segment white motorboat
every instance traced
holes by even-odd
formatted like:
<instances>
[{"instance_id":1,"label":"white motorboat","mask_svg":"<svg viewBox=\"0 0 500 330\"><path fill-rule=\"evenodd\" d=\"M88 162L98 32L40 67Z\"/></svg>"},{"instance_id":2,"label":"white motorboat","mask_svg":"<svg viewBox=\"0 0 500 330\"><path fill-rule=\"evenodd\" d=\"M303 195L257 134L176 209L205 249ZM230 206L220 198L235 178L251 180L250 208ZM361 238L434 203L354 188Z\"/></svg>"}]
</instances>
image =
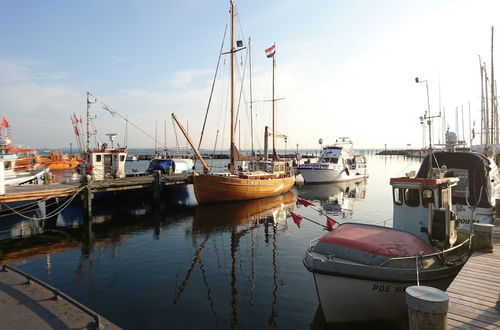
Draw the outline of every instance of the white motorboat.
<instances>
[{"instance_id":1,"label":"white motorboat","mask_svg":"<svg viewBox=\"0 0 500 330\"><path fill-rule=\"evenodd\" d=\"M391 179L393 194L393 228L389 228L359 223L344 223L318 239L312 241L304 260L304 264L308 270L312 272L321 307L327 323L342 322L358 322L406 318L407 308L404 300L406 287L418 284L431 286L445 290L470 256L470 236L461 242L457 242L456 217L451 208L451 188L457 185L458 178L447 177L443 174L440 178L415 178L407 177Z\"/></svg>"},{"instance_id":2,"label":"white motorboat","mask_svg":"<svg viewBox=\"0 0 500 330\"><path fill-rule=\"evenodd\" d=\"M299 165L297 168L298 172L303 176L305 183L317 183L338 182L363 179L367 177L366 158L362 155L354 155L352 149L352 141L348 138L344 137L338 139L334 145L324 147L317 162L308 164Z\"/></svg>"}]
</instances>

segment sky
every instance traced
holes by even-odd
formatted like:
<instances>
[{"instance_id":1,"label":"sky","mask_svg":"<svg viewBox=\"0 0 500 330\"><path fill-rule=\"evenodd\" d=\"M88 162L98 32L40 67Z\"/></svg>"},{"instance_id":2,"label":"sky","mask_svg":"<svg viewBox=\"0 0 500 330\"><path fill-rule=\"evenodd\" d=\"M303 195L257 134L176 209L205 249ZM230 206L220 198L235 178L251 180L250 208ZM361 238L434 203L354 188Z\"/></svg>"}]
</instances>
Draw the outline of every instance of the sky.
<instances>
[{"instance_id":1,"label":"sky","mask_svg":"<svg viewBox=\"0 0 500 330\"><path fill-rule=\"evenodd\" d=\"M237 53L237 91L241 96L237 135L239 149L249 149L251 144L250 119L254 122L254 149L263 150L264 127L272 122L272 64L272 60L265 56L264 50L276 43L275 95L277 132L287 135L287 141L278 140L278 149L317 148L321 137L325 144L334 143L337 137L350 137L357 149L421 148L423 143L422 126L418 118L428 110L426 86L415 82L415 76L428 83L430 114L438 116L441 104L450 130L457 131L457 112L459 136L469 140L469 108L476 132L479 128L481 87L479 62L486 63L490 75L491 55L491 29L498 20L500 1L429 0L415 1L383 0L318 1L290 0L237 0L237 37L246 47L251 36L253 115L250 115L249 70L247 64L247 48ZM66 148L77 145L70 119L73 113L85 120L87 91L98 100L90 108L97 133L90 141L107 142L106 133L118 133L117 142L130 148L168 147L187 147L186 141L172 123L171 114L175 112L198 145L225 29L228 21L229 0L139 1L125 0L51 1L21 0L0 2L0 115L9 121L14 145L38 148ZM227 100L229 56L222 55L202 144L203 149L223 149L229 146L229 113ZM441 141L441 124L434 123L433 144ZM113 115L102 108L104 104L120 115ZM494 36L494 47L500 48L499 37ZM496 50L493 60L500 65ZM229 50L226 39L223 52Z\"/></svg>"}]
</instances>

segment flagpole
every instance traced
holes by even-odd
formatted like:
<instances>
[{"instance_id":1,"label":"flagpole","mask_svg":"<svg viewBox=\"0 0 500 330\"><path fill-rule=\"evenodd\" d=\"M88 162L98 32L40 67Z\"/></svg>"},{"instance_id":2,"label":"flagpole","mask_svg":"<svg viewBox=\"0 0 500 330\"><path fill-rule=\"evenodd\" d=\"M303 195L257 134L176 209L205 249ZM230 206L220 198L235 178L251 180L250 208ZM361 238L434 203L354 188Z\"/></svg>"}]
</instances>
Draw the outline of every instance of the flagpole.
<instances>
[{"instance_id":1,"label":"flagpole","mask_svg":"<svg viewBox=\"0 0 500 330\"><path fill-rule=\"evenodd\" d=\"M277 159L276 146L275 148L276 143L276 139L275 132L276 131L275 126L275 66L276 50L274 50L273 59L273 63L272 84L272 124L273 144L273 160L276 161ZM274 46L275 48L275 44L274 42Z\"/></svg>"}]
</instances>

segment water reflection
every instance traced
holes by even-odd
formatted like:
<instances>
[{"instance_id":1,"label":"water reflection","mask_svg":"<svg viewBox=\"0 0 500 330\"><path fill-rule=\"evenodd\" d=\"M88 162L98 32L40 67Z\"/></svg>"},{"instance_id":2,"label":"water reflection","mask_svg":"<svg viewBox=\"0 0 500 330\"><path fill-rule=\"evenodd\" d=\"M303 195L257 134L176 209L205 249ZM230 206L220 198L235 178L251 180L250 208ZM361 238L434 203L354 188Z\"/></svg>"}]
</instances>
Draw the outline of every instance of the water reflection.
<instances>
[{"instance_id":1,"label":"water reflection","mask_svg":"<svg viewBox=\"0 0 500 330\"><path fill-rule=\"evenodd\" d=\"M268 326L277 327L276 318L278 314L276 309L278 294L278 232L286 229L286 222L287 212L295 208L296 194L291 191L283 195L255 200L221 204L205 205L197 207L193 220L193 235L204 235L204 239L194 254L192 263L186 272L183 281L179 286L174 300L174 304L179 302L197 264L199 264L207 290L207 296L213 313L216 317L218 323L220 318L214 308L214 301L211 295L212 291L208 284L201 256L203 251L206 247L210 236L220 232L230 232L230 249L231 269L230 273L231 315L230 327L234 329L239 328L239 322L240 312L239 308L238 269L242 262L250 262L249 304L252 309L255 303L254 292L257 277L256 272L256 249L257 245L255 231L264 226L264 242L272 245L272 296L271 309L267 322ZM251 241L250 248L250 260L238 260L238 254L241 242L244 237L248 237Z\"/></svg>"},{"instance_id":2,"label":"water reflection","mask_svg":"<svg viewBox=\"0 0 500 330\"><path fill-rule=\"evenodd\" d=\"M365 199L366 193L366 180L356 181L328 184L306 185L300 187L299 194L302 198L319 203L321 207L327 214L335 216L340 216L344 219L349 219L353 216L354 202Z\"/></svg>"}]
</instances>

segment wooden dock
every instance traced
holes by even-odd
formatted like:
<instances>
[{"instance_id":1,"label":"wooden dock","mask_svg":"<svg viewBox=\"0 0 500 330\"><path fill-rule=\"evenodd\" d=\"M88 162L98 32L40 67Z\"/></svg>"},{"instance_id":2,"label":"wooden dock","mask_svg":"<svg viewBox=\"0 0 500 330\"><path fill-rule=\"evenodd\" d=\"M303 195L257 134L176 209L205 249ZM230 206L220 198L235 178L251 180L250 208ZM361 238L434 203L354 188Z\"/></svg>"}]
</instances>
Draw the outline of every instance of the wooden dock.
<instances>
[{"instance_id":1,"label":"wooden dock","mask_svg":"<svg viewBox=\"0 0 500 330\"><path fill-rule=\"evenodd\" d=\"M119 329L120 328L103 317L47 284L29 275L27 277L11 268L8 269L0 266L0 301L1 329Z\"/></svg>"},{"instance_id":2,"label":"wooden dock","mask_svg":"<svg viewBox=\"0 0 500 330\"><path fill-rule=\"evenodd\" d=\"M81 183L69 183L67 184L33 185L7 186L5 195L0 196L0 203L45 199L71 196L81 191ZM146 176L128 177L116 179L111 179L91 182L88 188L93 192L118 191L125 190L142 189L154 186L155 178L151 175ZM162 186L185 183L189 182L190 174L175 174L160 176L159 183Z\"/></svg>"},{"instance_id":3,"label":"wooden dock","mask_svg":"<svg viewBox=\"0 0 500 330\"><path fill-rule=\"evenodd\" d=\"M493 253L481 252L475 252L470 258L447 290L449 297L448 323L449 329L500 329L500 312L498 304L500 292L500 224L495 226Z\"/></svg>"}]
</instances>

